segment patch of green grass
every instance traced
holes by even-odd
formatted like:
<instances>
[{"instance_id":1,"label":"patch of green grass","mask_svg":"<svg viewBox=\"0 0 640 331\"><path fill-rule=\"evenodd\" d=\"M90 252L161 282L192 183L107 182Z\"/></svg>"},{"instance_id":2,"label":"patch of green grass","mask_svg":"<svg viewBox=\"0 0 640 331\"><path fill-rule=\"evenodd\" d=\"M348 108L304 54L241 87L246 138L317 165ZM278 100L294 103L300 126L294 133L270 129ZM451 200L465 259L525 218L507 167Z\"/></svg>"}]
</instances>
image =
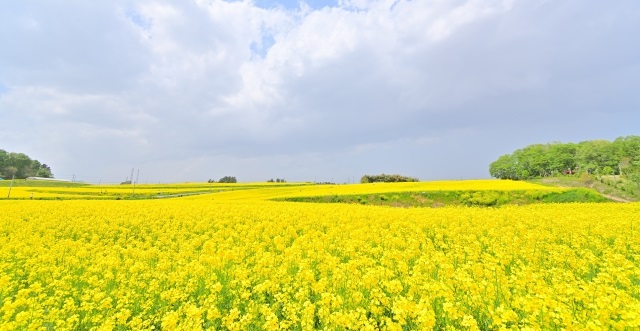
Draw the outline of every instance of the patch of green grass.
<instances>
[{"instance_id":1,"label":"patch of green grass","mask_svg":"<svg viewBox=\"0 0 640 331\"><path fill-rule=\"evenodd\" d=\"M437 207L454 205L455 206L469 206L498 207L504 205L520 205L536 203L559 203L582 202L605 202L610 200L593 190L582 188L576 188L560 192L552 191L436 191L424 192L400 192L380 194L340 195L280 198L275 200L280 201L326 203L346 203L400 207Z\"/></svg>"},{"instance_id":2,"label":"patch of green grass","mask_svg":"<svg viewBox=\"0 0 640 331\"><path fill-rule=\"evenodd\" d=\"M556 187L570 187L579 188L581 187L594 190L601 194L617 198L621 201L640 201L640 192L635 184L620 176L602 176L599 178L594 175L583 174L580 176L567 176L549 177L527 180L527 182L542 185Z\"/></svg>"},{"instance_id":3,"label":"patch of green grass","mask_svg":"<svg viewBox=\"0 0 640 331\"><path fill-rule=\"evenodd\" d=\"M578 188L560 192L554 192L546 195L541 198L541 201L547 203L557 203L580 202L605 202L610 200L597 193L596 191L584 188Z\"/></svg>"},{"instance_id":4,"label":"patch of green grass","mask_svg":"<svg viewBox=\"0 0 640 331\"><path fill-rule=\"evenodd\" d=\"M78 187L91 185L86 183L57 181L37 180L15 179L13 182L13 187L63 187L67 188L68 187ZM8 187L12 184L10 179L6 180L0 180L0 187Z\"/></svg>"}]
</instances>

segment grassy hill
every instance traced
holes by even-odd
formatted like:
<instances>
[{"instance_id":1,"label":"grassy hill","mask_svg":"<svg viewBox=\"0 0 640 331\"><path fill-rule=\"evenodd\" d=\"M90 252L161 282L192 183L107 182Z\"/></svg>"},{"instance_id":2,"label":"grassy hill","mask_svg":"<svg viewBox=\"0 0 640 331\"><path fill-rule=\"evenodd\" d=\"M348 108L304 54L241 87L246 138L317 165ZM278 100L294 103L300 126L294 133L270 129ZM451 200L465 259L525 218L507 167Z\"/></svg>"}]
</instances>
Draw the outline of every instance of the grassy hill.
<instances>
[{"instance_id":1,"label":"grassy hill","mask_svg":"<svg viewBox=\"0 0 640 331\"><path fill-rule=\"evenodd\" d=\"M13 180L13 187L61 187L66 188L87 186L91 184L77 182L60 181L52 180L34 180L18 179ZM10 179L6 180L0 180L0 187L8 187L12 184Z\"/></svg>"},{"instance_id":2,"label":"grassy hill","mask_svg":"<svg viewBox=\"0 0 640 331\"><path fill-rule=\"evenodd\" d=\"M585 174L578 176L573 176L551 177L528 180L531 183L554 187L579 188L579 187L592 189L612 200L620 202L629 202L640 201L640 192L635 184L627 181L619 176L601 176L599 180L596 176Z\"/></svg>"}]
</instances>

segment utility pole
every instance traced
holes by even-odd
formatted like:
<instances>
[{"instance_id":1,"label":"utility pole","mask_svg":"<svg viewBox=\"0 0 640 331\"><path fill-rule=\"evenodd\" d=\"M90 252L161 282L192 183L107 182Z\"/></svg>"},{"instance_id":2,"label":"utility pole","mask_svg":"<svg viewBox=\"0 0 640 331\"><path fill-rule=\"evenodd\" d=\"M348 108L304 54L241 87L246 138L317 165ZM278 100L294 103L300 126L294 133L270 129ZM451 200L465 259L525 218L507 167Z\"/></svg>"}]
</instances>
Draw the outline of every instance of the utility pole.
<instances>
[{"instance_id":1,"label":"utility pole","mask_svg":"<svg viewBox=\"0 0 640 331\"><path fill-rule=\"evenodd\" d=\"M11 198L10 197L10 195L13 183L15 178L15 173L12 177L12 178L9 189L7 199Z\"/></svg>"},{"instance_id":2,"label":"utility pole","mask_svg":"<svg viewBox=\"0 0 640 331\"><path fill-rule=\"evenodd\" d=\"M138 181L139 174L139 170L138 168L136 179L137 180L133 181L133 168L132 171L131 176L132 180L132 184L133 184L132 196L135 192L135 186L137 181Z\"/></svg>"}]
</instances>

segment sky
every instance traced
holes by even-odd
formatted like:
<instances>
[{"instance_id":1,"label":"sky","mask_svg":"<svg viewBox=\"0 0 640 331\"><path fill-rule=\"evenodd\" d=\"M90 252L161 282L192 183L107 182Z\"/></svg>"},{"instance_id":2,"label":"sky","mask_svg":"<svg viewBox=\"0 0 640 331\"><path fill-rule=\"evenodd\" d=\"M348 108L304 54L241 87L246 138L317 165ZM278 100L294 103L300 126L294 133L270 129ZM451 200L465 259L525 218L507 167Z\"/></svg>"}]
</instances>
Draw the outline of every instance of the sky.
<instances>
[{"instance_id":1,"label":"sky","mask_svg":"<svg viewBox=\"0 0 640 331\"><path fill-rule=\"evenodd\" d=\"M396 173L425 180L489 178L488 165L500 156L531 144L607 139L640 134L640 3L636 0L335 0L176 1L74 0L38 1L3 1L0 12L0 149L23 153L50 166L56 178L116 184L127 179L135 168L140 183L203 181L234 175L241 182L282 178L288 181L357 182L363 174Z\"/></svg>"}]
</instances>

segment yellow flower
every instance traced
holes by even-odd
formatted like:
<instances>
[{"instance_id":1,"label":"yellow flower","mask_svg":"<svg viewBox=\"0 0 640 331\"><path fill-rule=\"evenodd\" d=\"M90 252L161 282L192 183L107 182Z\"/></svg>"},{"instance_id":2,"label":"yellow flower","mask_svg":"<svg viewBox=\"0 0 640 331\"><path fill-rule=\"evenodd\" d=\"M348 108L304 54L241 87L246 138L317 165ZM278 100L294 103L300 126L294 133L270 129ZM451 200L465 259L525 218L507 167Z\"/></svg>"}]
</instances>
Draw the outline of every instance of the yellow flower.
<instances>
[{"instance_id":1,"label":"yellow flower","mask_svg":"<svg viewBox=\"0 0 640 331\"><path fill-rule=\"evenodd\" d=\"M163 330L176 330L180 316L179 315L176 311L169 311L163 316L161 325Z\"/></svg>"}]
</instances>

